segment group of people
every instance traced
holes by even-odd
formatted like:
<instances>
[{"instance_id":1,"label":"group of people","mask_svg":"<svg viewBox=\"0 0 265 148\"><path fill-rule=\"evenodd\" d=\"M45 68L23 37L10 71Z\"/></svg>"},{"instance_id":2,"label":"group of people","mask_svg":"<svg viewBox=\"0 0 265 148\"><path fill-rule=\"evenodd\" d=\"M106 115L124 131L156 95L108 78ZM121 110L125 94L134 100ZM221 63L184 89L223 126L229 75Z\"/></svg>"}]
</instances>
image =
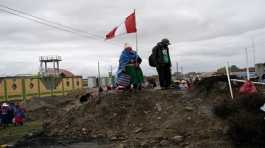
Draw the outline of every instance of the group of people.
<instances>
[{"instance_id":1,"label":"group of people","mask_svg":"<svg viewBox=\"0 0 265 148\"><path fill-rule=\"evenodd\" d=\"M24 109L18 105L20 104L10 103L2 103L0 107L0 126L1 126L5 128L9 126L9 124L14 124L16 126L23 125L25 118L25 109Z\"/></svg>"},{"instance_id":2,"label":"group of people","mask_svg":"<svg viewBox=\"0 0 265 148\"><path fill-rule=\"evenodd\" d=\"M119 60L119 67L118 67L116 83L117 89L131 89L131 85L135 89L141 90L144 79L143 73L140 67L142 60L135 50L133 50L131 46L125 45L125 46L124 50L123 50ZM156 68L156 69L158 73L160 85L161 89L167 89L170 87L171 81L171 61L169 53L169 49L168 46L170 45L170 41L167 39L163 39L152 49L152 53L149 58L149 65ZM151 57L152 57L151 61L152 61L150 64L150 58Z\"/></svg>"}]
</instances>

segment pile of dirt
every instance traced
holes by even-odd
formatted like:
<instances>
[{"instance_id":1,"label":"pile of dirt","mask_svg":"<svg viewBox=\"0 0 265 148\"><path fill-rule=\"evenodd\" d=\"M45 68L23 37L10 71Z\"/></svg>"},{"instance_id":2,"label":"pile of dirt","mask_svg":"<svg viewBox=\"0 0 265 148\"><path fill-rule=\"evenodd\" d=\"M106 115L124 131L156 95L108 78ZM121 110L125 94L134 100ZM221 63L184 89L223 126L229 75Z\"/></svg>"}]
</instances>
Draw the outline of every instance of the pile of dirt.
<instances>
[{"instance_id":1,"label":"pile of dirt","mask_svg":"<svg viewBox=\"0 0 265 148\"><path fill-rule=\"evenodd\" d=\"M73 90L67 93L66 97L75 98L79 98L84 95L88 93L88 90L84 89L77 89Z\"/></svg>"},{"instance_id":2,"label":"pile of dirt","mask_svg":"<svg viewBox=\"0 0 265 148\"><path fill-rule=\"evenodd\" d=\"M223 122L214 116L212 113L211 103L198 98L188 98L181 96L173 90L166 90L162 91L156 90L145 90L138 93L114 94L110 94L102 97L100 101L96 103L87 103L73 108L67 112L56 114L54 118L46 122L44 126L45 132L48 136L62 137L67 138L87 140L96 139L106 139L110 146L115 147L119 146L130 147L152 147L156 146L161 147L184 147L188 146L201 147L214 147L221 144L224 145L231 146L230 141L226 139L225 134L223 130L224 126Z\"/></svg>"},{"instance_id":3,"label":"pile of dirt","mask_svg":"<svg viewBox=\"0 0 265 148\"><path fill-rule=\"evenodd\" d=\"M55 114L60 114L65 112L69 110L73 107L78 105L79 103L79 99L75 97L73 96L75 95L70 95L68 96L54 96L38 97L34 97L29 100L28 100L21 102L21 106L26 109L27 117L28 120L44 120L48 118L52 118Z\"/></svg>"},{"instance_id":4,"label":"pile of dirt","mask_svg":"<svg viewBox=\"0 0 265 148\"><path fill-rule=\"evenodd\" d=\"M260 108L265 102L265 98L264 94L253 94L251 95L242 95L237 98L234 100L225 100L214 107L214 111L216 115L217 115L226 121L226 123L228 126L228 134L231 138L236 146L240 147L244 146L259 147L264 147L265 143L264 138L265 140L265 119L264 121L265 114L264 112L260 110Z\"/></svg>"},{"instance_id":5,"label":"pile of dirt","mask_svg":"<svg viewBox=\"0 0 265 148\"><path fill-rule=\"evenodd\" d=\"M221 75L219 76L215 76L204 78L201 80L195 83L192 89L192 93L194 95L192 96L214 97L212 96L223 95L229 95L229 89L227 80L227 76L225 75ZM236 92L240 85L239 85L236 83L232 83L232 86L235 92ZM231 76L230 79L236 78L235 76Z\"/></svg>"}]
</instances>

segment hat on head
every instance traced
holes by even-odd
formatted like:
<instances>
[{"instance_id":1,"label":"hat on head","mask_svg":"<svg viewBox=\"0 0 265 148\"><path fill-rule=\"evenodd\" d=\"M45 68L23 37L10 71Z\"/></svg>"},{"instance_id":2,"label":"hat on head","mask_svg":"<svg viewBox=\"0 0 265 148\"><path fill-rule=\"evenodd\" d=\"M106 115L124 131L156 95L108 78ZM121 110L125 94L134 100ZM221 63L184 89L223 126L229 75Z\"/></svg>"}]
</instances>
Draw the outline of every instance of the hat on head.
<instances>
[{"instance_id":1,"label":"hat on head","mask_svg":"<svg viewBox=\"0 0 265 148\"><path fill-rule=\"evenodd\" d=\"M170 45L170 41L166 38L165 38L161 40L161 42L167 45Z\"/></svg>"},{"instance_id":2,"label":"hat on head","mask_svg":"<svg viewBox=\"0 0 265 148\"><path fill-rule=\"evenodd\" d=\"M2 106L7 107L8 107L8 104L7 103L3 103Z\"/></svg>"},{"instance_id":3,"label":"hat on head","mask_svg":"<svg viewBox=\"0 0 265 148\"><path fill-rule=\"evenodd\" d=\"M125 43L124 46L124 48L130 47L128 43Z\"/></svg>"}]
</instances>

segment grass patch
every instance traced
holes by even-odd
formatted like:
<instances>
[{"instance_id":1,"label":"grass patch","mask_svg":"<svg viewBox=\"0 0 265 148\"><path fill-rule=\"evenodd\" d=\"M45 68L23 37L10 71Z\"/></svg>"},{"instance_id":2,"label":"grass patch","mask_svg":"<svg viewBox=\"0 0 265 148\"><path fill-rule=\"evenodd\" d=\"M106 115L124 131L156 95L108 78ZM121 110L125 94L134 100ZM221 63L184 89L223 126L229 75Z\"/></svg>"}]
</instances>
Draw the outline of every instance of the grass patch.
<instances>
[{"instance_id":1,"label":"grass patch","mask_svg":"<svg viewBox=\"0 0 265 148\"><path fill-rule=\"evenodd\" d=\"M7 128L4 129L0 127L0 145L3 144L13 144L23 137L29 133L40 130L42 129L42 125L41 122L37 121L32 121L34 122L27 122L22 126L14 127L16 126L11 125Z\"/></svg>"}]
</instances>

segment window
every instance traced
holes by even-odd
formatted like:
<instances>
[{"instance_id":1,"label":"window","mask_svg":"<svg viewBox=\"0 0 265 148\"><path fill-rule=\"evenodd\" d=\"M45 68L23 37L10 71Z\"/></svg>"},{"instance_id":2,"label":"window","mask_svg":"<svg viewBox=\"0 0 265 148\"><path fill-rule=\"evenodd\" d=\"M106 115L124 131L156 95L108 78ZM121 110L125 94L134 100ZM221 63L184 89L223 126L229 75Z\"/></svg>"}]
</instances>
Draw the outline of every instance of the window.
<instances>
[{"instance_id":1,"label":"window","mask_svg":"<svg viewBox=\"0 0 265 148\"><path fill-rule=\"evenodd\" d=\"M16 81L16 79L13 79L14 84Z\"/></svg>"},{"instance_id":2,"label":"window","mask_svg":"<svg viewBox=\"0 0 265 148\"><path fill-rule=\"evenodd\" d=\"M17 85L15 83L12 85L12 89L15 90L17 89Z\"/></svg>"},{"instance_id":3,"label":"window","mask_svg":"<svg viewBox=\"0 0 265 148\"><path fill-rule=\"evenodd\" d=\"M80 83L79 82L78 80L76 83L78 87Z\"/></svg>"},{"instance_id":4,"label":"window","mask_svg":"<svg viewBox=\"0 0 265 148\"><path fill-rule=\"evenodd\" d=\"M68 80L66 83L67 88L68 87L70 86L70 82Z\"/></svg>"}]
</instances>

